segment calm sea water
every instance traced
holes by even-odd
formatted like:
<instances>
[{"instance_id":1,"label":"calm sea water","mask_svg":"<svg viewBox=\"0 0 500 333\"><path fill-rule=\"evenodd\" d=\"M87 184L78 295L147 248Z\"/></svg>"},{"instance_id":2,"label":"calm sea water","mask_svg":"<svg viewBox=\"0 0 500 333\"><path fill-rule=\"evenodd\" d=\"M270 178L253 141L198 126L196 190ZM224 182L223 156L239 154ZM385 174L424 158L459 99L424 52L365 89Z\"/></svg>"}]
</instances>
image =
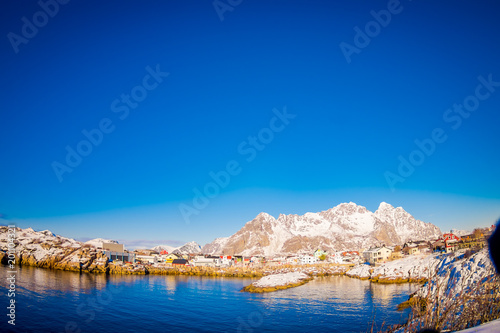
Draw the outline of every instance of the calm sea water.
<instances>
[{"instance_id":1,"label":"calm sea water","mask_svg":"<svg viewBox=\"0 0 500 333\"><path fill-rule=\"evenodd\" d=\"M15 329L7 323L8 287L6 276L8 268L1 265L1 315L0 331L35 332L284 332L367 332L374 318L377 325L402 323L408 313L395 311L397 304L407 299L408 295L416 289L417 285L381 285L346 277L330 277L318 278L302 286L272 293L258 294L243 293L238 290L251 283L251 279L170 276L111 276L83 274L27 267L17 268L16 314Z\"/></svg>"}]
</instances>

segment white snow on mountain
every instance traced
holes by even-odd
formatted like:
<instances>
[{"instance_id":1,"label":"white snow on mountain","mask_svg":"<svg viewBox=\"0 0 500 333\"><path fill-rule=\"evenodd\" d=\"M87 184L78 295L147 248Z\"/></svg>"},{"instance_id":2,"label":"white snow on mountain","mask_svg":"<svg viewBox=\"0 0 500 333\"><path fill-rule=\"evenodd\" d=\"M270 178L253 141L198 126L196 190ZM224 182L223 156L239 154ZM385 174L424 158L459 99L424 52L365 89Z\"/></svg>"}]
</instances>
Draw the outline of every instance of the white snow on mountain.
<instances>
[{"instance_id":1,"label":"white snow on mountain","mask_svg":"<svg viewBox=\"0 0 500 333\"><path fill-rule=\"evenodd\" d=\"M177 248L172 246L166 245L159 245L154 247L153 246L152 250L159 253L164 250L168 252L169 253L173 253L171 252Z\"/></svg>"},{"instance_id":2,"label":"white snow on mountain","mask_svg":"<svg viewBox=\"0 0 500 333\"><path fill-rule=\"evenodd\" d=\"M313 251L318 248L329 251L361 249L383 244L390 245L401 244L410 240L435 239L441 235L439 228L431 224L416 219L400 207L396 208L384 202L379 207L375 213L371 212L364 207L351 202L341 204L326 211L315 213L307 213L303 215L280 215L277 219L266 213L261 213L254 219L246 223L238 232L227 238L220 238L211 243L204 246L203 252L209 254L225 254L264 255L287 254Z\"/></svg>"},{"instance_id":3,"label":"white snow on mountain","mask_svg":"<svg viewBox=\"0 0 500 333\"><path fill-rule=\"evenodd\" d=\"M159 253L164 250L165 250L169 253L188 254L194 254L201 253L201 246L195 242L193 241L192 241L178 247L175 247L167 245L159 245L152 248L154 251Z\"/></svg>"},{"instance_id":4,"label":"white snow on mountain","mask_svg":"<svg viewBox=\"0 0 500 333\"><path fill-rule=\"evenodd\" d=\"M195 242L193 241L190 242L185 244L184 245L177 248L172 251L173 253L186 254L196 254L201 253L201 246Z\"/></svg>"},{"instance_id":5,"label":"white snow on mountain","mask_svg":"<svg viewBox=\"0 0 500 333\"><path fill-rule=\"evenodd\" d=\"M450 232L458 236L462 236L472 234L472 231L464 230L455 229L451 229Z\"/></svg>"},{"instance_id":6,"label":"white snow on mountain","mask_svg":"<svg viewBox=\"0 0 500 333\"><path fill-rule=\"evenodd\" d=\"M220 237L222 238L217 238L212 242L207 244L202 247L201 252L205 254L217 254L222 253L222 251L226 244L229 239L229 237Z\"/></svg>"}]
</instances>

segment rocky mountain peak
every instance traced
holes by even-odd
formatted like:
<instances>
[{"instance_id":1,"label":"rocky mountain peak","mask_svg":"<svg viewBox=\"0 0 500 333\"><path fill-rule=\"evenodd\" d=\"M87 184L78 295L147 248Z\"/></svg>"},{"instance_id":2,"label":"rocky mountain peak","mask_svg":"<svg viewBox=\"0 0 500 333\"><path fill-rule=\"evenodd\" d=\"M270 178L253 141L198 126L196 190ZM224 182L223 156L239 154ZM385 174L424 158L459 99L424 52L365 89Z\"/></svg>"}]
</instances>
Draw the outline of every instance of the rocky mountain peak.
<instances>
[{"instance_id":1,"label":"rocky mountain peak","mask_svg":"<svg viewBox=\"0 0 500 333\"><path fill-rule=\"evenodd\" d=\"M211 250L210 254L229 254L258 255L291 254L310 249L320 247L326 250L359 250L383 242L389 245L401 244L408 239L425 239L436 238L441 235L441 231L434 225L417 220L401 207L395 208L390 204L382 202L375 213L371 212L366 207L351 202L340 204L330 209L317 213L307 213L303 215L281 215L276 219L266 213L261 213L236 233L222 241L218 240L206 245L204 249Z\"/></svg>"}]
</instances>

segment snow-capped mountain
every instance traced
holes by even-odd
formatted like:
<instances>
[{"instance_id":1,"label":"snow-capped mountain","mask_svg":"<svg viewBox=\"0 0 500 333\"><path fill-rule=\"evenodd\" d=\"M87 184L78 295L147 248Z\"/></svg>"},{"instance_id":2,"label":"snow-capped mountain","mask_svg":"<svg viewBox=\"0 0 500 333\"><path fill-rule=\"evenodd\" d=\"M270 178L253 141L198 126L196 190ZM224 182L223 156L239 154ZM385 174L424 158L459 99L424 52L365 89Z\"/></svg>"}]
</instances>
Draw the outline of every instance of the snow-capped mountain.
<instances>
[{"instance_id":1,"label":"snow-capped mountain","mask_svg":"<svg viewBox=\"0 0 500 333\"><path fill-rule=\"evenodd\" d=\"M286 215L280 214L277 219L266 213L261 213L254 219L246 223L244 227L230 237L217 239L203 248L203 253L214 254L271 255L280 254L291 254L313 251L318 248L329 251L335 251L361 249L382 244L390 245L401 244L409 240L434 239L441 236L441 230L434 225L417 220L401 207L395 208L383 201L375 213L371 212L364 207L351 202L341 204L328 210L317 213L307 213L303 215Z\"/></svg>"},{"instance_id":2,"label":"snow-capped mountain","mask_svg":"<svg viewBox=\"0 0 500 333\"><path fill-rule=\"evenodd\" d=\"M167 245L159 245L152 248L152 250L153 250L159 253L160 252L164 250L165 250L169 253L186 254L194 254L201 253L201 246L195 242L191 241L179 247L175 247Z\"/></svg>"},{"instance_id":3,"label":"snow-capped mountain","mask_svg":"<svg viewBox=\"0 0 500 333\"><path fill-rule=\"evenodd\" d=\"M154 247L153 246L152 250L159 253L165 250L166 251L169 253L173 253L171 252L177 248L172 246L166 245L159 245Z\"/></svg>"},{"instance_id":4,"label":"snow-capped mountain","mask_svg":"<svg viewBox=\"0 0 500 333\"><path fill-rule=\"evenodd\" d=\"M472 234L472 231L456 229L451 229L450 232L458 236L462 236Z\"/></svg>"},{"instance_id":5,"label":"snow-capped mountain","mask_svg":"<svg viewBox=\"0 0 500 333\"><path fill-rule=\"evenodd\" d=\"M177 248L172 251L173 253L184 254L194 254L201 253L201 246L197 243L193 241L192 241L188 243L187 243L182 246Z\"/></svg>"},{"instance_id":6,"label":"snow-capped mountain","mask_svg":"<svg viewBox=\"0 0 500 333\"><path fill-rule=\"evenodd\" d=\"M217 254L222 253L225 246L229 239L229 237L220 237L222 238L217 238L213 241L212 242L207 244L202 247L201 252L205 254Z\"/></svg>"}]
</instances>

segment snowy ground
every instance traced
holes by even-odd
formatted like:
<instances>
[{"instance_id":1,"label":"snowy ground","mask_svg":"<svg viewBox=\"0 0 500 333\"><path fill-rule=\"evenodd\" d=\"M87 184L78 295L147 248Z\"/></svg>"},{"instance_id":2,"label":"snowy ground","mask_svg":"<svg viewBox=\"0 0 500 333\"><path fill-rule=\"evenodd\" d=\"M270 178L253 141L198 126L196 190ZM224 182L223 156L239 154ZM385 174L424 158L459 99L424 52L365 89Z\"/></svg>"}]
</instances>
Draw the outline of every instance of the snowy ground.
<instances>
[{"instance_id":1,"label":"snowy ground","mask_svg":"<svg viewBox=\"0 0 500 333\"><path fill-rule=\"evenodd\" d=\"M479 333L480 333L500 332L500 319L483 324L484 325L482 325L467 329L456 332L469 333L474 333L472 332Z\"/></svg>"},{"instance_id":2,"label":"snowy ground","mask_svg":"<svg viewBox=\"0 0 500 333\"><path fill-rule=\"evenodd\" d=\"M428 255L415 255L406 257L402 259L387 262L375 267L363 264L354 267L346 273L349 277L368 278L378 277L382 279L395 279L399 278L404 279L414 279L418 280L423 278L427 279L436 272L437 266L441 263L445 256L436 254L432 254Z\"/></svg>"},{"instance_id":3,"label":"snowy ground","mask_svg":"<svg viewBox=\"0 0 500 333\"><path fill-rule=\"evenodd\" d=\"M368 265L363 264L356 266L348 271L346 274L347 276L352 277L362 278L362 279L371 277L370 272L370 270L374 267L372 267Z\"/></svg>"},{"instance_id":4,"label":"snowy ground","mask_svg":"<svg viewBox=\"0 0 500 333\"><path fill-rule=\"evenodd\" d=\"M496 274L495 269L490 259L488 250L486 248L466 258L464 249L443 257L443 259L437 263L435 271L436 276L432 280L431 289L431 293L434 297L438 291L441 297L444 293L448 297L454 297L464 291L466 291ZM424 297L429 295L429 288L423 288L419 291L419 295Z\"/></svg>"},{"instance_id":5,"label":"snowy ground","mask_svg":"<svg viewBox=\"0 0 500 333\"><path fill-rule=\"evenodd\" d=\"M289 284L294 284L299 282L310 277L304 273L300 272L288 272L290 273L278 274L268 275L253 283L254 286L259 288L270 287L283 286Z\"/></svg>"}]
</instances>

